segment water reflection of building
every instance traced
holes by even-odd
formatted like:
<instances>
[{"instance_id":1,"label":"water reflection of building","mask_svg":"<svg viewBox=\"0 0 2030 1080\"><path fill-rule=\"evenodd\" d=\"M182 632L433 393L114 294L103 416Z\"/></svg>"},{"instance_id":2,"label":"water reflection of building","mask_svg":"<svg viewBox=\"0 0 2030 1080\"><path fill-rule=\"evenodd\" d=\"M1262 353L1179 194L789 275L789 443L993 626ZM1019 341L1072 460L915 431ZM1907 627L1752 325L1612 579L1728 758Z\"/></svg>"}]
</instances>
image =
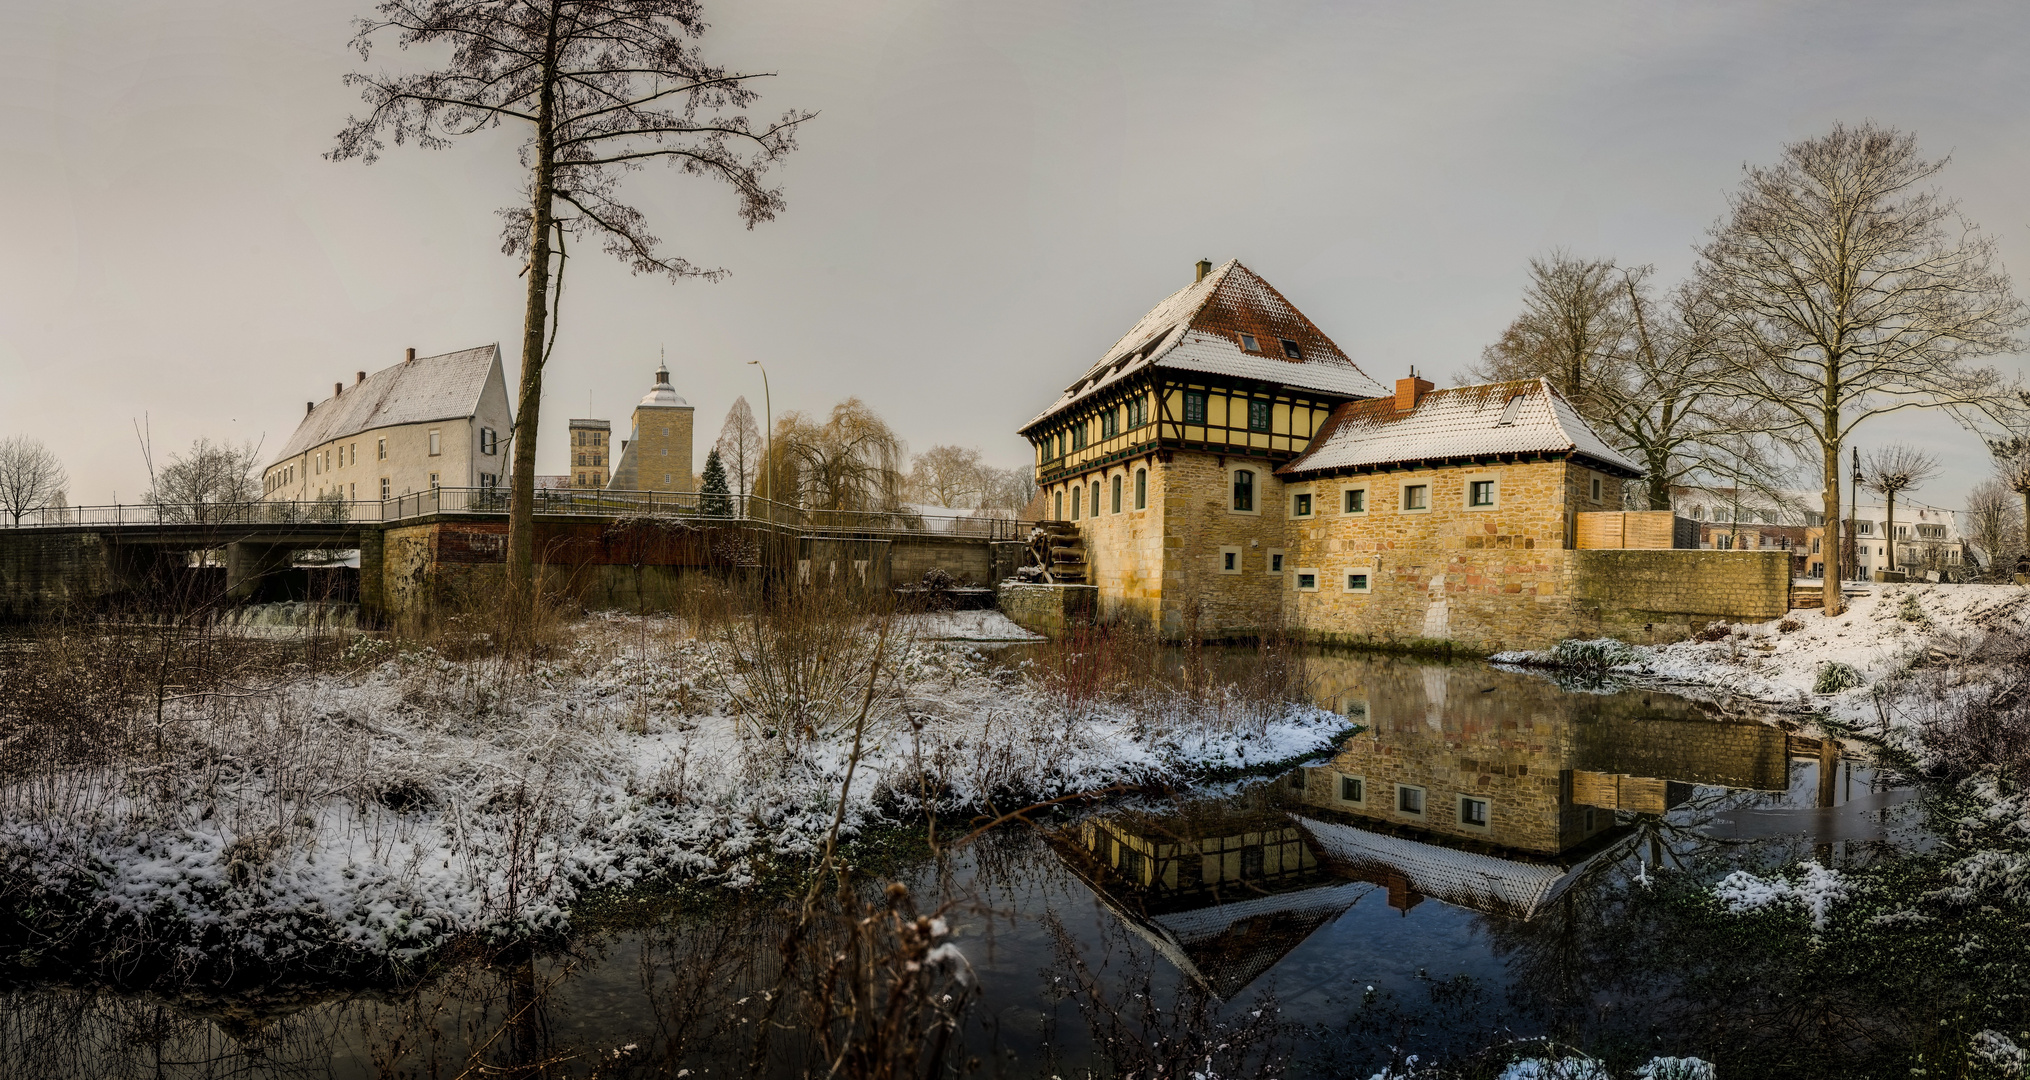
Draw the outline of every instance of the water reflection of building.
<instances>
[{"instance_id":1,"label":"water reflection of building","mask_svg":"<svg viewBox=\"0 0 2030 1080\"><path fill-rule=\"evenodd\" d=\"M1373 886L1344 880L1324 869L1301 827L1275 806L1203 804L1172 815L1123 814L1085 820L1076 832L1077 848L1069 862L1110 909L1190 979L1225 999L1248 985L1319 928L1348 909Z\"/></svg>"}]
</instances>

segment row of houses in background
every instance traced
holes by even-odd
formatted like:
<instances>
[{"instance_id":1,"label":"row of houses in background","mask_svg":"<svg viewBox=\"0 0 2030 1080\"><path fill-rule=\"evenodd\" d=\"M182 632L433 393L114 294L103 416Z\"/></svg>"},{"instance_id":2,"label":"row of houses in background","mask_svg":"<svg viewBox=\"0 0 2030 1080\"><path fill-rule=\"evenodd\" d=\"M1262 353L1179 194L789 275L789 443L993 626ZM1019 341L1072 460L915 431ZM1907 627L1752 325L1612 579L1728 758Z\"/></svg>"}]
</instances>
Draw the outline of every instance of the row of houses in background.
<instances>
[{"instance_id":1,"label":"row of houses in background","mask_svg":"<svg viewBox=\"0 0 2030 1080\"><path fill-rule=\"evenodd\" d=\"M1672 490L1676 512L1698 523L1701 548L1720 550L1785 550L1791 552L1795 577L1820 578L1826 573L1827 556L1822 512L1809 508L1822 504L1819 491L1758 492L1728 487L1680 487ZM1843 570L1836 564L1833 571L1853 580L1870 580L1876 572L1892 569L1917 575L1952 576L1975 560L1960 527L1957 512L1899 498L1892 527L1887 504L1863 499L1846 506L1836 534L1845 538L1854 561Z\"/></svg>"},{"instance_id":2,"label":"row of houses in background","mask_svg":"<svg viewBox=\"0 0 2030 1080\"><path fill-rule=\"evenodd\" d=\"M263 497L274 501L385 500L446 488L494 489L503 485L510 471L513 418L497 344L424 357L409 348L401 363L374 372L358 371L352 384L336 382L331 398L306 404L305 416L279 455L263 468ZM632 411L629 437L614 448L610 421L602 419L570 419L567 434L572 473L536 477L538 486L552 489L693 492L698 486L693 471L693 408L674 391L666 364L656 370L654 383Z\"/></svg>"}]
</instances>

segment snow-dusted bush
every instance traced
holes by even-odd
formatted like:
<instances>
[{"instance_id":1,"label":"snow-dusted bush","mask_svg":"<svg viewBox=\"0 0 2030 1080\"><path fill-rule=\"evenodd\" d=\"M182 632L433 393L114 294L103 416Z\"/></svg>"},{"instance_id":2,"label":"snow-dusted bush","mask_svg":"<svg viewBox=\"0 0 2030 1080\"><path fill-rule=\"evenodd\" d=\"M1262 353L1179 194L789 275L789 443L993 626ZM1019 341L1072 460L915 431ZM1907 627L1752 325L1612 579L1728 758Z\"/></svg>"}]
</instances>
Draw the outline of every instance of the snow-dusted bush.
<instances>
[{"instance_id":1,"label":"snow-dusted bush","mask_svg":"<svg viewBox=\"0 0 2030 1080\"><path fill-rule=\"evenodd\" d=\"M1635 650L1627 644L1613 639L1602 638L1590 640L1567 639L1559 642L1550 652L1549 661L1551 665L1583 671L1602 671L1633 662L1636 658Z\"/></svg>"},{"instance_id":2,"label":"snow-dusted bush","mask_svg":"<svg viewBox=\"0 0 2030 1080\"><path fill-rule=\"evenodd\" d=\"M1983 1067L1993 1076L2012 1079L2022 1077L2030 1066L2030 1056L2013 1040L2003 1033L1992 1030L1982 1030L1971 1037L1970 1058Z\"/></svg>"},{"instance_id":3,"label":"snow-dusted bush","mask_svg":"<svg viewBox=\"0 0 2030 1080\"><path fill-rule=\"evenodd\" d=\"M1717 1070L1713 1064L1697 1057L1668 1057L1660 1056L1652 1059L1637 1069L1632 1080L1717 1080Z\"/></svg>"},{"instance_id":4,"label":"snow-dusted bush","mask_svg":"<svg viewBox=\"0 0 2030 1080\"><path fill-rule=\"evenodd\" d=\"M1813 694L1836 694L1865 685L1865 679L1857 669L1845 662L1829 661L1819 665L1813 684Z\"/></svg>"},{"instance_id":5,"label":"snow-dusted bush","mask_svg":"<svg viewBox=\"0 0 2030 1080\"><path fill-rule=\"evenodd\" d=\"M1739 914L1772 906L1793 904L1802 907L1810 917L1814 930L1824 930L1832 904L1850 897L1851 885L1838 870L1823 867L1814 860L1800 864L1801 877L1794 882L1781 876L1763 878L1744 870L1734 871L1714 886L1713 894L1731 913Z\"/></svg>"}]
</instances>

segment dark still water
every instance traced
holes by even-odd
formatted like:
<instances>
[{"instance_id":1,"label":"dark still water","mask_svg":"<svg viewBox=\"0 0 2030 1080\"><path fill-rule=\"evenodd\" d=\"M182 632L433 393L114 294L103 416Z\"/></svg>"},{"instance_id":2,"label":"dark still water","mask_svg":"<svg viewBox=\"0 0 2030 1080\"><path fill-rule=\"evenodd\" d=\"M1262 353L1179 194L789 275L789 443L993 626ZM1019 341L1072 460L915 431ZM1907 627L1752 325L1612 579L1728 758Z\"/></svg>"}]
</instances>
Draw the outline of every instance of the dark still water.
<instances>
[{"instance_id":1,"label":"dark still water","mask_svg":"<svg viewBox=\"0 0 2030 1080\"><path fill-rule=\"evenodd\" d=\"M1126 1076L1368 1076L1413 1054L1493 1075L1512 1040L1551 1037L1629 1069L1655 1054L1696 1055L1722 1064L1721 1076L1857 1075L1821 1066L1843 1053L1893 1056L1915 1018L1884 1005L1877 1015L1839 1017L1841 1035L1712 989L1769 980L1791 957L1725 936L1694 895L1734 864L1774 867L1803 857L1850 870L1912 849L1916 803L1835 749L1658 693L1569 693L1545 679L1470 665L1327 654L1307 663L1317 699L1369 725L1325 764L1192 800L1145 800L1003 827L962 846L904 860L912 905L942 918L964 963L945 963L892 1013L878 991L906 964L889 936L855 937L846 921L820 919L804 932L807 959L785 979L780 944L799 915L795 904L745 902L702 916L659 915L651 902L534 958L454 962L423 984L384 991L279 990L220 999L40 985L8 992L0 1022L0 1071L11 1077L825 1076L838 1052L818 1033L848 1015L871 1036L835 1075ZM965 828L941 823L943 842Z\"/></svg>"}]
</instances>

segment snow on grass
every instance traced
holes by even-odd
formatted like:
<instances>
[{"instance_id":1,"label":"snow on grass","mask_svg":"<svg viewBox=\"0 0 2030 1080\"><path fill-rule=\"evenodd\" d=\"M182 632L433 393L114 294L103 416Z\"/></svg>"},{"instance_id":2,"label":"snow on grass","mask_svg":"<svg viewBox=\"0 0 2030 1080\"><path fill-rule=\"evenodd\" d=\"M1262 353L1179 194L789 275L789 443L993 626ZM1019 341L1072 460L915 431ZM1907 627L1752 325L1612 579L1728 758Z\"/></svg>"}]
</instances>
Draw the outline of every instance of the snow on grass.
<instances>
[{"instance_id":1,"label":"snow on grass","mask_svg":"<svg viewBox=\"0 0 2030 1080\"><path fill-rule=\"evenodd\" d=\"M1851 896L1852 885L1838 870L1826 868L1815 861L1807 861L1799 865L1800 879L1794 882L1780 876L1763 878L1744 870L1734 871L1714 886L1714 895L1733 915L1780 905L1797 905L1811 918L1814 931L1824 931L1832 904Z\"/></svg>"},{"instance_id":2,"label":"snow on grass","mask_svg":"<svg viewBox=\"0 0 2030 1080\"><path fill-rule=\"evenodd\" d=\"M455 662L427 650L359 649L388 657L352 673L297 678L264 695L172 705L169 742L159 757L0 784L0 865L31 907L107 934L131 931L200 959L355 963L416 960L458 934L532 935L564 929L570 905L588 891L660 879L747 886L775 864L804 862L821 851L850 755L850 736L812 737L771 728L741 710L755 693L726 643L694 640L665 620L606 618L582 622L569 653L514 674L489 661ZM1084 791L1282 765L1327 750L1348 726L1342 717L1307 705L1246 701L1228 692L1200 702L1155 688L1103 699L1064 697L1022 670L992 665L972 646L892 639L843 823L846 836L926 809L958 817Z\"/></svg>"},{"instance_id":3,"label":"snow on grass","mask_svg":"<svg viewBox=\"0 0 2030 1080\"><path fill-rule=\"evenodd\" d=\"M1818 609L1799 609L1775 621L1735 626L1716 641L1690 640L1662 646L1627 646L1607 667L1616 675L1656 684L1710 687L1772 705L1825 712L1847 724L1872 726L1880 721L1873 688L1924 661L1955 658L1988 631L2030 627L2030 591L2018 586L1912 584L1880 586L1854 599L1846 613L1830 618ZM1490 659L1497 664L1561 666L1561 659L1554 651L1501 653ZM1565 643L1567 653L1586 652ZM1849 668L1859 681L1846 677Z\"/></svg>"},{"instance_id":4,"label":"snow on grass","mask_svg":"<svg viewBox=\"0 0 2030 1080\"><path fill-rule=\"evenodd\" d=\"M905 630L919 640L951 640L977 642L1040 642L1046 639L1021 627L1000 611L988 609L958 611L904 616L899 620Z\"/></svg>"}]
</instances>

